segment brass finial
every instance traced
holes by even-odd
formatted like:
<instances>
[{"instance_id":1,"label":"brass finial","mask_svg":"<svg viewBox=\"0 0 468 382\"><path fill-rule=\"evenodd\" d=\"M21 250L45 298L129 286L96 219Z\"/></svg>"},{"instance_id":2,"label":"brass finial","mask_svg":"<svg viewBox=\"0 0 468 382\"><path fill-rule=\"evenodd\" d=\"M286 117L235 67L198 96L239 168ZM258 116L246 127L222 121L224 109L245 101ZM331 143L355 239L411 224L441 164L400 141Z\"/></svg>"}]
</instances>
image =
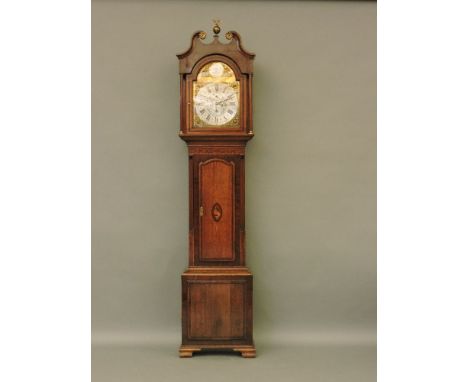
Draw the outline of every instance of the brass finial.
<instances>
[{"instance_id":1,"label":"brass finial","mask_svg":"<svg viewBox=\"0 0 468 382\"><path fill-rule=\"evenodd\" d=\"M222 20L216 19L214 19L213 22L214 23L213 30L214 34L217 35L220 33L221 29L219 25L221 21Z\"/></svg>"}]
</instances>

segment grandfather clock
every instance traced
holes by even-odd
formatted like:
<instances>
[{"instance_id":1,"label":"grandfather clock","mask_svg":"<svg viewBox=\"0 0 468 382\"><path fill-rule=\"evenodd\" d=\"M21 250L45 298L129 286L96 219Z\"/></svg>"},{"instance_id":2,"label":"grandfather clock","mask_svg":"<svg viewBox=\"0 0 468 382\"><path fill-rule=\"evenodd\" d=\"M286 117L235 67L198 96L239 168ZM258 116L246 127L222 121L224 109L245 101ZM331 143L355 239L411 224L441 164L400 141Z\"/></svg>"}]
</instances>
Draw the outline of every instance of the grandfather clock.
<instances>
[{"instance_id":1,"label":"grandfather clock","mask_svg":"<svg viewBox=\"0 0 468 382\"><path fill-rule=\"evenodd\" d=\"M252 83L254 54L247 52L242 46L239 34L233 31L225 33L226 43L219 41L220 23L216 20L213 29L214 35L211 43L204 42L207 33L199 31L193 34L190 48L184 53L178 55L180 78L180 137L188 144L189 164L189 267L182 275L182 344L179 351L180 357L191 357L194 351L230 349L239 352L246 358L255 357L256 352L253 341L252 292L252 276L245 264L244 189L244 158L247 141L253 137L252 122Z\"/></svg>"}]
</instances>

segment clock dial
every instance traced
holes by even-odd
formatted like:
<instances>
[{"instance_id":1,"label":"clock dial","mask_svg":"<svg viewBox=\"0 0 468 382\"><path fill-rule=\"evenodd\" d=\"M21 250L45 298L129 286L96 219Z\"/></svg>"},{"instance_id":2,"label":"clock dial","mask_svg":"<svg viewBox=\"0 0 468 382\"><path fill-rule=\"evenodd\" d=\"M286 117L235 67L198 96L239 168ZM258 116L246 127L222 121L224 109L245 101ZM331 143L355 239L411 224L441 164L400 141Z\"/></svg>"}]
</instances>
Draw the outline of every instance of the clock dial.
<instances>
[{"instance_id":1,"label":"clock dial","mask_svg":"<svg viewBox=\"0 0 468 382\"><path fill-rule=\"evenodd\" d=\"M223 125L229 122L237 115L238 107L238 99L234 89L225 83L210 83L200 88L194 99L195 105L195 112L202 121L208 124L216 126Z\"/></svg>"},{"instance_id":2,"label":"clock dial","mask_svg":"<svg viewBox=\"0 0 468 382\"><path fill-rule=\"evenodd\" d=\"M236 78L232 69L224 63L220 62L211 62L202 68L193 84L193 127L239 127L239 111L240 85Z\"/></svg>"}]
</instances>

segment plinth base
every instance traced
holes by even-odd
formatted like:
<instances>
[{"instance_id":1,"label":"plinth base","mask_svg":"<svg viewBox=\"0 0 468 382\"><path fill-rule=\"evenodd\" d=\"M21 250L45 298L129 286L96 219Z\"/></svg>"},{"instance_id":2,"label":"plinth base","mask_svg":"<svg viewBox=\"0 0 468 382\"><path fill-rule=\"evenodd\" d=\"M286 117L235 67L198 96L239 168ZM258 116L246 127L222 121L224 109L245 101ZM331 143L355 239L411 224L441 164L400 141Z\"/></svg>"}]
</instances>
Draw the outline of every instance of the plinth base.
<instances>
[{"instance_id":1,"label":"plinth base","mask_svg":"<svg viewBox=\"0 0 468 382\"><path fill-rule=\"evenodd\" d=\"M254 346L238 345L185 345L181 345L179 352L179 358L191 358L193 355L193 353L205 351L226 350L231 350L235 352L240 352L243 358L256 358L256 350Z\"/></svg>"},{"instance_id":2,"label":"plinth base","mask_svg":"<svg viewBox=\"0 0 468 382\"><path fill-rule=\"evenodd\" d=\"M253 325L252 316L252 275L246 267L213 268L189 268L182 276L182 344L179 351L180 357L192 357L193 352L224 350L239 352L246 358L255 358L255 350L252 332Z\"/></svg>"}]
</instances>

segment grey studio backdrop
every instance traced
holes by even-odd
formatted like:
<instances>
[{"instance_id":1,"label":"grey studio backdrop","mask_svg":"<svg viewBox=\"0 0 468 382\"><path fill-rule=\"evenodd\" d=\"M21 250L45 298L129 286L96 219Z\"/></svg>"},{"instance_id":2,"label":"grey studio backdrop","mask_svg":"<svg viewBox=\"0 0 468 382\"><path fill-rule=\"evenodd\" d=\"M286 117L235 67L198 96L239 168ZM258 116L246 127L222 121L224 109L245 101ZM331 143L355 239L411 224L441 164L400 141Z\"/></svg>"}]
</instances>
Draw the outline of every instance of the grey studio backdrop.
<instances>
[{"instance_id":1,"label":"grey studio backdrop","mask_svg":"<svg viewBox=\"0 0 468 382\"><path fill-rule=\"evenodd\" d=\"M92 336L94 345L167 344L167 352L176 357L180 339L181 294L180 275L188 265L188 161L186 144L179 138L179 80L176 54L187 50L192 32L202 29L211 33L212 18L220 18L223 31L236 30L241 34L245 48L256 53L254 83L254 138L246 148L246 204L247 262L254 275L254 331L259 357L266 356L268 347L296 342L369 344L375 341L376 319L376 2L190 1L100 1L92 2Z\"/></svg>"}]
</instances>

